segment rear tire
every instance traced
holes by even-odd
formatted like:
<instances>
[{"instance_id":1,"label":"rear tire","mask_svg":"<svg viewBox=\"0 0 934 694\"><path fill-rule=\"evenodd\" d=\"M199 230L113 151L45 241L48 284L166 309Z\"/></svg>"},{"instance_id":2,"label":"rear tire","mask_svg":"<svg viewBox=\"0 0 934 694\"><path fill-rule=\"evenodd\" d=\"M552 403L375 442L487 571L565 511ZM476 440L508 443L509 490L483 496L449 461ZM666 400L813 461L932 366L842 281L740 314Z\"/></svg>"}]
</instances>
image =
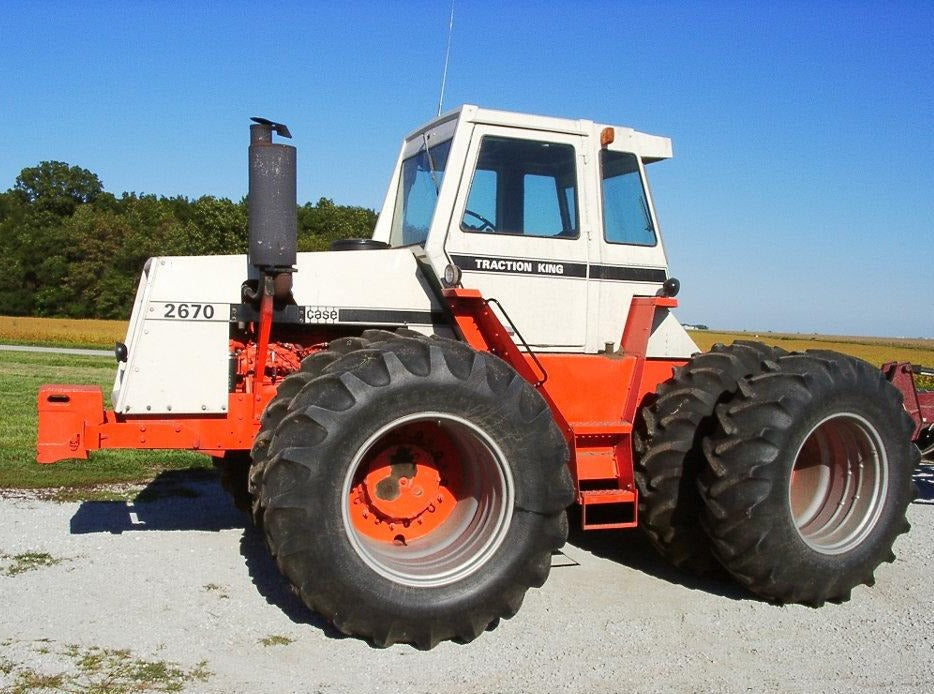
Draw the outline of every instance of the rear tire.
<instances>
[{"instance_id":1,"label":"rear tire","mask_svg":"<svg viewBox=\"0 0 934 694\"><path fill-rule=\"evenodd\" d=\"M247 514L251 512L252 499L248 487L248 481L251 463L250 453L246 451L227 451L223 457L212 456L212 462L219 472L221 486L231 497L237 509Z\"/></svg>"},{"instance_id":2,"label":"rear tire","mask_svg":"<svg viewBox=\"0 0 934 694\"><path fill-rule=\"evenodd\" d=\"M786 352L781 349L750 341L740 341L728 346L717 344L709 352L697 354L683 367L676 369L672 377L660 385L651 403L643 408L635 432L635 478L639 492L639 523L658 552L679 569L702 576L722 574L722 568L712 553L711 544L698 521L704 507L697 489L697 476L706 464L701 445L702 438L714 432L716 427L715 408L737 393L739 379L763 372L763 361L776 359Z\"/></svg>"},{"instance_id":3,"label":"rear tire","mask_svg":"<svg viewBox=\"0 0 934 694\"><path fill-rule=\"evenodd\" d=\"M403 641L425 650L446 639L472 640L497 619L514 615L529 587L543 585L549 572L552 552L563 545L567 534L565 507L573 501L567 447L542 396L503 361L454 341L389 337L342 357L294 397L269 446L270 457L259 487L267 542L280 568L309 607L327 617L344 633L367 638L380 647Z\"/></svg>"},{"instance_id":4,"label":"rear tire","mask_svg":"<svg viewBox=\"0 0 934 694\"><path fill-rule=\"evenodd\" d=\"M809 352L779 358L775 370L744 381L736 398L717 408L718 431L703 444L709 464L698 485L706 506L704 521L718 559L741 583L759 595L782 603L797 602L819 606L828 600L845 601L855 585L874 583L874 571L882 561L893 561L892 546L897 536L910 528L904 514L913 494L912 474L920 456L911 439L914 426L902 406L901 395L876 368L860 360L830 352Z\"/></svg>"}]
</instances>

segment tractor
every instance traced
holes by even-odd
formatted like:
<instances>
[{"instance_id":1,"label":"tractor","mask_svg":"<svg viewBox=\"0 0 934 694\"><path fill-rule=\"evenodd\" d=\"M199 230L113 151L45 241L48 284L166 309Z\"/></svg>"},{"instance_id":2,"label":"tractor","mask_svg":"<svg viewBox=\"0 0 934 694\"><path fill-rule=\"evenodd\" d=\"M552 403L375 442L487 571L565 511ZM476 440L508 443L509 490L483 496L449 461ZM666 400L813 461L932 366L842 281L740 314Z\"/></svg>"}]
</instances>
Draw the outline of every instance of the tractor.
<instances>
[{"instance_id":1,"label":"tractor","mask_svg":"<svg viewBox=\"0 0 934 694\"><path fill-rule=\"evenodd\" d=\"M111 410L98 387L50 384L39 391L38 462L86 457L101 448L190 449L215 457L223 483L261 531L279 568L304 603L343 631L382 647L401 642L426 650L443 640L471 641L498 621L516 614L528 589L544 585L554 553L567 541L569 506L585 531L642 527L661 554L686 572L728 574L764 600L813 605L848 599L854 586L871 583L878 564L893 560L892 543L904 531L919 452L912 439L931 430L931 402L908 415L900 391L877 367L826 350L791 353L758 342L740 341L701 352L675 317L679 282L670 275L645 169L672 156L670 139L618 126L464 106L434 120L405 137L372 238L337 240L328 252L296 252L296 152L287 126L256 117L249 130L249 255L152 258L144 265L125 342L119 344Z\"/></svg>"}]
</instances>

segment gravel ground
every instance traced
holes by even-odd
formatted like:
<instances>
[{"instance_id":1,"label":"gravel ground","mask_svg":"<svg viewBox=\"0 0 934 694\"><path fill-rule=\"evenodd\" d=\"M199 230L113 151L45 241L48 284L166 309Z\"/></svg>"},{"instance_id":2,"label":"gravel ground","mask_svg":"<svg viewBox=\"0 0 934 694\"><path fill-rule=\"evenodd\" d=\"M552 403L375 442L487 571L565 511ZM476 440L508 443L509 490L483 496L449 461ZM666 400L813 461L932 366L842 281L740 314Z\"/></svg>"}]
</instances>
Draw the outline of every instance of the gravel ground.
<instances>
[{"instance_id":1,"label":"gravel ground","mask_svg":"<svg viewBox=\"0 0 934 694\"><path fill-rule=\"evenodd\" d=\"M908 511L914 529L896 542L897 561L879 568L875 588L858 587L849 603L816 609L765 604L726 583L694 581L667 568L635 532L577 535L556 560L546 587L530 592L520 613L467 646L447 642L427 653L403 645L380 650L336 633L290 594L256 534L214 483L192 480L155 488L155 501L59 503L5 493L0 500L0 692L29 681L39 691L73 691L102 681L117 689L130 664L193 692L411 692L688 691L929 691L934 678L934 630L928 610L934 548L934 487L929 476L920 478L921 495Z\"/></svg>"}]
</instances>

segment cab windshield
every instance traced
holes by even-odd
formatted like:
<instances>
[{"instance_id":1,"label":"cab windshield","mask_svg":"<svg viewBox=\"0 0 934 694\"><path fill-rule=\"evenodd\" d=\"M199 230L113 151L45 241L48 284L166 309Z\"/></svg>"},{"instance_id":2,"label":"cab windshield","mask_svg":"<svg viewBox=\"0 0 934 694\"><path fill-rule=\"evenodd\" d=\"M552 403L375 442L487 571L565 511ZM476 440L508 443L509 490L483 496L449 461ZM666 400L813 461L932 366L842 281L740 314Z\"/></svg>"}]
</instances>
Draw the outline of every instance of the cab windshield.
<instances>
[{"instance_id":1,"label":"cab windshield","mask_svg":"<svg viewBox=\"0 0 934 694\"><path fill-rule=\"evenodd\" d=\"M428 147L424 146L417 153L403 161L390 235L390 245L394 247L416 244L424 245L427 238L437 201L451 144L450 140Z\"/></svg>"}]
</instances>

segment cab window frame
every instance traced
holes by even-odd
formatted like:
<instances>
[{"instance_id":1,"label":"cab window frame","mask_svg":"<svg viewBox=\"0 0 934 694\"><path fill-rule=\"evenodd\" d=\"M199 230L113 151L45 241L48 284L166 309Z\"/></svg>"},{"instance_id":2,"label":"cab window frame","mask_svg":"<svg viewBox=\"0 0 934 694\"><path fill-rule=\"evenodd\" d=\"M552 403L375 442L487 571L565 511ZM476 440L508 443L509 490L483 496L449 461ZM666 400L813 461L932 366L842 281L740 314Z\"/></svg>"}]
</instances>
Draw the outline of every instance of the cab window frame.
<instances>
[{"instance_id":1,"label":"cab window frame","mask_svg":"<svg viewBox=\"0 0 934 694\"><path fill-rule=\"evenodd\" d=\"M643 248L653 248L658 246L660 242L658 226L653 213L643 163L636 153L620 150L601 148L599 156L600 204L601 218L603 230L603 238L606 243L619 246L631 246ZM652 234L652 243L631 240L622 240L611 238L609 225L607 223L607 204L606 181L610 178L615 178L625 174L609 177L605 175L608 156L631 157L635 164L635 169L628 174L638 174L639 190L641 194L642 210L646 220L650 226L644 230Z\"/></svg>"},{"instance_id":2,"label":"cab window frame","mask_svg":"<svg viewBox=\"0 0 934 694\"><path fill-rule=\"evenodd\" d=\"M578 162L578 146L572 143L518 137L496 134L486 134L481 136L460 217L459 228L464 233L487 235L575 241L581 239L580 198L580 172ZM524 166L513 166L510 175L512 179L501 184L500 177L506 167L492 168L482 166L486 145L494 142L527 147L541 146L569 152L570 175L556 176L541 163L530 162ZM563 228L566 218L572 225L573 235L563 230L555 232L530 232L526 229L528 192L525 179L530 176L553 179L554 183L554 197L553 203ZM516 195L516 187L520 188L522 213L513 212L513 216L522 220L522 231L479 228L466 223L466 219L475 219L472 213L484 211L471 208L471 199L478 176L481 172L485 188L492 188L493 196L487 200L493 203L495 216L500 217L510 194ZM498 224L501 220L495 219L493 224ZM569 181L571 185L561 185Z\"/></svg>"}]
</instances>

